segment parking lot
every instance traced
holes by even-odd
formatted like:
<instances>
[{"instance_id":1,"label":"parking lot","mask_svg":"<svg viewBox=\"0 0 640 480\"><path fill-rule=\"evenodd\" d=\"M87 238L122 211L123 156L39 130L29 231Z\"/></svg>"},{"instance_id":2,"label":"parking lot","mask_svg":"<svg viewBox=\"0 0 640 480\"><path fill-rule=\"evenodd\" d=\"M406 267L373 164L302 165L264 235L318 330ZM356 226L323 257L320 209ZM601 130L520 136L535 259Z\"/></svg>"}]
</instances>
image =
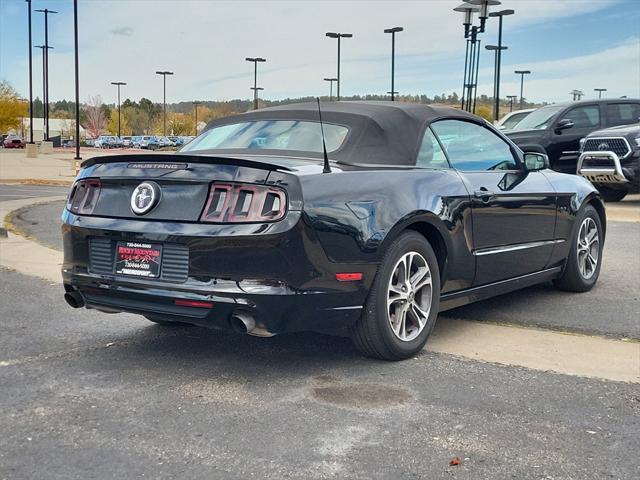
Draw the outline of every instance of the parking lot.
<instances>
[{"instance_id":1,"label":"parking lot","mask_svg":"<svg viewBox=\"0 0 640 480\"><path fill-rule=\"evenodd\" d=\"M0 272L0 319L4 333L0 340L0 466L0 478L87 478L88 470L102 478L260 478L268 475L281 478L634 478L640 473L637 457L640 404L638 384L554 373L542 367L519 367L515 350L511 365L474 360L466 353L437 353L431 341L423 353L405 362L387 363L360 358L348 339L311 334L291 335L262 339L195 328L163 328L136 316L71 310L62 300L61 285L3 268ZM640 288L639 223L610 220L601 280L592 292L580 295L561 293L546 284L448 312L439 318L439 329L454 326L462 319L472 324L505 324L526 338L541 329L566 332L552 335L581 339L594 334L636 345L640 363ZM50 249L60 250L59 218L61 201L18 210L10 220L14 228ZM0 185L0 201L64 194L65 188L48 186ZM638 209L637 198L631 197L620 208ZM449 466L456 457L461 464Z\"/></svg>"}]
</instances>

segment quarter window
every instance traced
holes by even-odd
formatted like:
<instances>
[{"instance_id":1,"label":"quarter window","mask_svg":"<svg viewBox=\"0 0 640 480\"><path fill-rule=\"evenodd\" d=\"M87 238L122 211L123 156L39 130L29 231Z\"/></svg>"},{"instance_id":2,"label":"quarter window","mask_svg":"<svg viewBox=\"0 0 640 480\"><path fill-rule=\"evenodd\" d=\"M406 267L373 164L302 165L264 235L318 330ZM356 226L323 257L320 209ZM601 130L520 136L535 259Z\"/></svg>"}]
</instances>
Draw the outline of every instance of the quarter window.
<instances>
[{"instance_id":1,"label":"quarter window","mask_svg":"<svg viewBox=\"0 0 640 480\"><path fill-rule=\"evenodd\" d=\"M582 106L571 109L566 114L562 116L562 119L568 119L572 120L574 124L574 128L587 128L598 127L600 123L600 118L599 107L596 105L590 105L586 106Z\"/></svg>"},{"instance_id":2,"label":"quarter window","mask_svg":"<svg viewBox=\"0 0 640 480\"><path fill-rule=\"evenodd\" d=\"M471 171L504 170L514 170L518 168L509 144L490 130L474 123L456 120L442 120L434 123L430 126L443 145L451 165L458 170Z\"/></svg>"},{"instance_id":3,"label":"quarter window","mask_svg":"<svg viewBox=\"0 0 640 480\"><path fill-rule=\"evenodd\" d=\"M445 155L435 136L429 128L427 128L421 144L416 163L418 167L431 168L448 168L449 166Z\"/></svg>"}]
</instances>

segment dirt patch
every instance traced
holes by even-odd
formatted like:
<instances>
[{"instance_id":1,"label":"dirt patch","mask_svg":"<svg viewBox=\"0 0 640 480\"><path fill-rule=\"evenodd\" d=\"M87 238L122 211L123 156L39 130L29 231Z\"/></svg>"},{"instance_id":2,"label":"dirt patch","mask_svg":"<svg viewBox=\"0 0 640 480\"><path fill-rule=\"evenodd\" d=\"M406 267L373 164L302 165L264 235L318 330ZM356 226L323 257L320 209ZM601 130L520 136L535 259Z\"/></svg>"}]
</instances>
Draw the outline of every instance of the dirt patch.
<instances>
[{"instance_id":1,"label":"dirt patch","mask_svg":"<svg viewBox=\"0 0 640 480\"><path fill-rule=\"evenodd\" d=\"M318 401L348 408L367 409L381 409L400 406L404 405L413 401L413 396L408 390L398 387L379 384L359 383L349 383L337 381L330 377L323 376L316 379L317 384L311 387L309 391L311 398Z\"/></svg>"}]
</instances>

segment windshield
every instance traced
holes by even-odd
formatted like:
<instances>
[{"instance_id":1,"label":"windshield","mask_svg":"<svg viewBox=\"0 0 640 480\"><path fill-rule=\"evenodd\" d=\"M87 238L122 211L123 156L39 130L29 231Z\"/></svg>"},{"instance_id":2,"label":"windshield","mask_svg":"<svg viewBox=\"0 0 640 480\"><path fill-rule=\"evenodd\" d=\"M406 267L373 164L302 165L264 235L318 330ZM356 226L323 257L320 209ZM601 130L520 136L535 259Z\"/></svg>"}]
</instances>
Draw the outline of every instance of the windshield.
<instances>
[{"instance_id":1,"label":"windshield","mask_svg":"<svg viewBox=\"0 0 640 480\"><path fill-rule=\"evenodd\" d=\"M323 152L320 124L315 122L294 120L261 120L243 122L215 127L203 133L186 145L181 151L195 151L213 149L244 149L259 150L264 149ZM348 127L332 124L324 124L324 130L327 152L334 151L341 146L348 132Z\"/></svg>"},{"instance_id":2,"label":"windshield","mask_svg":"<svg viewBox=\"0 0 640 480\"><path fill-rule=\"evenodd\" d=\"M566 107L561 106L550 106L546 107L543 107L532 112L518 123L516 125L512 130L519 130L546 129L554 119L555 115Z\"/></svg>"}]
</instances>

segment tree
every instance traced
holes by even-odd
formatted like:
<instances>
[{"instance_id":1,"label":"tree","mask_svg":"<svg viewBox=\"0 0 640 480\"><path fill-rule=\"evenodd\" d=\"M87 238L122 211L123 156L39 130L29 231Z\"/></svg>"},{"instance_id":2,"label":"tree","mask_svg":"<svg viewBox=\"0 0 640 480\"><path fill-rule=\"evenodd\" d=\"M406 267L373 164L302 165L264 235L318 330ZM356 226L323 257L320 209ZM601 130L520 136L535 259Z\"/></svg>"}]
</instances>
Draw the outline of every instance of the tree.
<instances>
[{"instance_id":1,"label":"tree","mask_svg":"<svg viewBox=\"0 0 640 480\"><path fill-rule=\"evenodd\" d=\"M107 129L110 134L114 135L118 135L118 112L117 108L112 108L110 113L110 117L107 124ZM121 135L132 135L132 130L127 121L127 117L125 113L121 109L120 122L120 131Z\"/></svg>"},{"instance_id":2,"label":"tree","mask_svg":"<svg viewBox=\"0 0 640 480\"><path fill-rule=\"evenodd\" d=\"M103 104L100 95L93 97L89 97L87 103L84 108L85 118L85 123L84 127L87 131L89 136L92 138L96 138L105 132L107 120L104 114Z\"/></svg>"},{"instance_id":3,"label":"tree","mask_svg":"<svg viewBox=\"0 0 640 480\"><path fill-rule=\"evenodd\" d=\"M28 105L25 101L20 99L18 92L7 82L3 80L0 83L0 132L6 132L11 129L16 129L20 128L23 118L28 115Z\"/></svg>"}]
</instances>

